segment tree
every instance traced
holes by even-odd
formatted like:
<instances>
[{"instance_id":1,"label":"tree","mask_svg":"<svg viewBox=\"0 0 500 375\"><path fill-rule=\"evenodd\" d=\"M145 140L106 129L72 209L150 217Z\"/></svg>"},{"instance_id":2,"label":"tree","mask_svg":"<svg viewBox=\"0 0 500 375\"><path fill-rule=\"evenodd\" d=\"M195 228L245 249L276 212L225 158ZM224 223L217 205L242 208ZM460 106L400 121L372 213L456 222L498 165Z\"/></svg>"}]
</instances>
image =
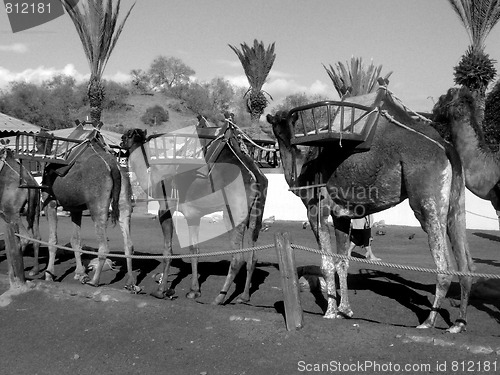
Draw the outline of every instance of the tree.
<instances>
[{"instance_id":1,"label":"tree","mask_svg":"<svg viewBox=\"0 0 500 375\"><path fill-rule=\"evenodd\" d=\"M315 95L311 96L304 93L296 93L287 96L284 98L281 104L275 107L275 111L288 111L293 108L312 103L322 101L329 100L321 95Z\"/></svg>"},{"instance_id":2,"label":"tree","mask_svg":"<svg viewBox=\"0 0 500 375\"><path fill-rule=\"evenodd\" d=\"M158 56L151 64L148 73L150 77L151 83L155 88L165 88L170 89L177 85L190 83L190 76L195 75L195 71L184 63L180 59L173 57Z\"/></svg>"},{"instance_id":3,"label":"tree","mask_svg":"<svg viewBox=\"0 0 500 375\"><path fill-rule=\"evenodd\" d=\"M212 104L212 108L215 113L222 114L230 109L231 102L234 96L234 90L230 83L226 80L220 77L218 77L211 80L209 84L210 96Z\"/></svg>"},{"instance_id":4,"label":"tree","mask_svg":"<svg viewBox=\"0 0 500 375\"><path fill-rule=\"evenodd\" d=\"M90 70L90 78L88 86L88 94L90 106L90 113L91 119L96 125L100 123L102 108L105 92L101 79L106 65L115 46L120 36L126 21L132 10L135 5L135 2L129 10L120 24L117 26L121 0L117 0L115 8L112 7L112 0L95 0L81 1L76 6L74 0L61 0L67 12L74 24L83 46L84 52L89 64Z\"/></svg>"},{"instance_id":5,"label":"tree","mask_svg":"<svg viewBox=\"0 0 500 375\"><path fill-rule=\"evenodd\" d=\"M486 89L496 76L496 70L494 66L495 61L490 58L484 51L485 47L485 41L487 37L500 18L500 0L449 0L450 5L459 18L467 33L471 44L462 57L459 63L454 69L454 78L456 84L468 87L476 96L478 111L478 120L482 123L484 117Z\"/></svg>"},{"instance_id":6,"label":"tree","mask_svg":"<svg viewBox=\"0 0 500 375\"><path fill-rule=\"evenodd\" d=\"M341 98L366 94L376 91L379 86L377 82L382 69L382 65L375 67L372 60L368 67L365 67L361 58L352 57L350 62L345 65L340 62L336 63L335 66L329 65L329 68L323 65L333 84L337 92ZM384 80L388 80L392 72L385 75Z\"/></svg>"},{"instance_id":7,"label":"tree","mask_svg":"<svg viewBox=\"0 0 500 375\"><path fill-rule=\"evenodd\" d=\"M241 50L231 45L228 46L235 52L243 67L244 71L249 83L250 87L245 94L245 98L248 94L247 105L247 109L250 114L253 123L258 123L260 118L269 102L263 93L265 93L272 99L269 94L262 90L262 87L266 81L275 60L276 56L274 52L275 43L270 44L266 49L263 42L259 42L255 39L252 48L245 43L240 44Z\"/></svg>"},{"instance_id":8,"label":"tree","mask_svg":"<svg viewBox=\"0 0 500 375\"><path fill-rule=\"evenodd\" d=\"M169 116L168 112L163 107L159 105L154 105L156 106L149 107L141 118L141 120L144 124L152 126L156 125L160 125L164 122L169 121Z\"/></svg>"},{"instance_id":9,"label":"tree","mask_svg":"<svg viewBox=\"0 0 500 375\"><path fill-rule=\"evenodd\" d=\"M139 91L140 93L144 93L148 92L151 88L150 78L149 74L141 69L135 69L131 70L130 74L132 78L131 83L132 88Z\"/></svg>"}]
</instances>

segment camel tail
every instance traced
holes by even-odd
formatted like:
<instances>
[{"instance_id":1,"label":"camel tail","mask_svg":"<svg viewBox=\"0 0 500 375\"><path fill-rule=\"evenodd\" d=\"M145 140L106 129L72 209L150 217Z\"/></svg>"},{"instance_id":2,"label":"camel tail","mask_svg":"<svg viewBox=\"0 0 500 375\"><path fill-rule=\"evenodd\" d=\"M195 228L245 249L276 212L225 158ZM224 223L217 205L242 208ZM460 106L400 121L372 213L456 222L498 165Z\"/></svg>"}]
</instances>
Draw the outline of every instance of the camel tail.
<instances>
[{"instance_id":1,"label":"camel tail","mask_svg":"<svg viewBox=\"0 0 500 375\"><path fill-rule=\"evenodd\" d=\"M465 195L465 190L464 177L461 163L458 155L454 149L447 147L447 155L452 165L453 173L451 190L450 195L450 204L448 214L447 226L448 236L450 240L454 255L460 267L460 261L464 260L466 264L465 270L472 273L475 269L474 263L470 253L466 233Z\"/></svg>"},{"instance_id":2,"label":"camel tail","mask_svg":"<svg viewBox=\"0 0 500 375\"><path fill-rule=\"evenodd\" d=\"M113 181L112 197L111 206L111 221L115 226L119 219L120 213L119 202L120 198L121 184L121 174L118 165L113 164L113 166L111 169L111 173Z\"/></svg>"}]
</instances>

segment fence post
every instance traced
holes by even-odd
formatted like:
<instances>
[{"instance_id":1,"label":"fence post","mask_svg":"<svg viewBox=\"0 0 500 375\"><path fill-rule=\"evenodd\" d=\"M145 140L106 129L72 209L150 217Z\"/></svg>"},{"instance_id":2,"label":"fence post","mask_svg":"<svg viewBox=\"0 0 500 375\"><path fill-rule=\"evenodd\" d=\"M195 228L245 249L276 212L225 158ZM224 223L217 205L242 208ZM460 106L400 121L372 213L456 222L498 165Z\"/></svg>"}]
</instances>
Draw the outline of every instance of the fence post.
<instances>
[{"instance_id":1,"label":"fence post","mask_svg":"<svg viewBox=\"0 0 500 375\"><path fill-rule=\"evenodd\" d=\"M9 279L11 288L18 287L22 286L25 282L24 268L23 255L20 248L17 237L16 238L15 224L5 222L5 227L6 231L5 240L5 245L7 258L8 270Z\"/></svg>"},{"instance_id":2,"label":"fence post","mask_svg":"<svg viewBox=\"0 0 500 375\"><path fill-rule=\"evenodd\" d=\"M288 233L280 233L275 234L275 245L277 253L281 278L284 301L285 315L287 330L290 331L302 328L303 324L303 312L300 300L300 295L298 278L293 250L291 247Z\"/></svg>"}]
</instances>

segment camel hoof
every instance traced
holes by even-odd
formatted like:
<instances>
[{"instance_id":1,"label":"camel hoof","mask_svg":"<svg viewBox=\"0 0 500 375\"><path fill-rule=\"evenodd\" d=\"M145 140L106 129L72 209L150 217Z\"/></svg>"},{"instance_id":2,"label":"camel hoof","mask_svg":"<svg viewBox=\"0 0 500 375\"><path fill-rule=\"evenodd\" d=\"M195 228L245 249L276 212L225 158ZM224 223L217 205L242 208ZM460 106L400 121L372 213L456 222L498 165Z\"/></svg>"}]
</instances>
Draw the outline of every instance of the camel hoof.
<instances>
[{"instance_id":1,"label":"camel hoof","mask_svg":"<svg viewBox=\"0 0 500 375\"><path fill-rule=\"evenodd\" d=\"M241 297L241 296L236 299L236 303L247 303L251 300L250 299L249 297Z\"/></svg>"},{"instance_id":2,"label":"camel hoof","mask_svg":"<svg viewBox=\"0 0 500 375\"><path fill-rule=\"evenodd\" d=\"M34 269L30 270L28 274L30 277L34 277L38 275L39 275L39 269Z\"/></svg>"},{"instance_id":3,"label":"camel hoof","mask_svg":"<svg viewBox=\"0 0 500 375\"><path fill-rule=\"evenodd\" d=\"M46 270L45 273L45 280L48 281L54 281L55 277L55 275L51 272Z\"/></svg>"},{"instance_id":4,"label":"camel hoof","mask_svg":"<svg viewBox=\"0 0 500 375\"><path fill-rule=\"evenodd\" d=\"M87 285L91 286L92 287L99 287L99 284L93 281L85 281L81 280L81 283Z\"/></svg>"},{"instance_id":5,"label":"camel hoof","mask_svg":"<svg viewBox=\"0 0 500 375\"><path fill-rule=\"evenodd\" d=\"M419 325L415 328L420 329L428 329L433 327L431 325L427 323L424 323Z\"/></svg>"},{"instance_id":6,"label":"camel hoof","mask_svg":"<svg viewBox=\"0 0 500 375\"><path fill-rule=\"evenodd\" d=\"M225 295L223 294L219 294L212 303L212 305L222 305L224 301L225 297Z\"/></svg>"},{"instance_id":7,"label":"camel hoof","mask_svg":"<svg viewBox=\"0 0 500 375\"><path fill-rule=\"evenodd\" d=\"M200 297L201 296L201 292L197 291L191 291L186 294L186 298L191 299L195 299Z\"/></svg>"},{"instance_id":8,"label":"camel hoof","mask_svg":"<svg viewBox=\"0 0 500 375\"><path fill-rule=\"evenodd\" d=\"M139 294L142 290L142 288L134 284L128 284L124 286L124 288L134 294Z\"/></svg>"},{"instance_id":9,"label":"camel hoof","mask_svg":"<svg viewBox=\"0 0 500 375\"><path fill-rule=\"evenodd\" d=\"M159 299L170 299L172 300L175 293L175 291L174 290L169 288L166 291L156 290L150 294L152 295L152 296Z\"/></svg>"},{"instance_id":10,"label":"camel hoof","mask_svg":"<svg viewBox=\"0 0 500 375\"><path fill-rule=\"evenodd\" d=\"M338 314L342 315L345 318L352 318L354 314L352 310L351 309L347 309L345 310L340 310Z\"/></svg>"},{"instance_id":11,"label":"camel hoof","mask_svg":"<svg viewBox=\"0 0 500 375\"><path fill-rule=\"evenodd\" d=\"M456 322L453 326L446 330L447 333L458 333L465 332L466 330L466 324L462 322Z\"/></svg>"},{"instance_id":12,"label":"camel hoof","mask_svg":"<svg viewBox=\"0 0 500 375\"><path fill-rule=\"evenodd\" d=\"M323 318L328 319L345 319L349 317L340 312L334 312L336 313L329 314L325 314L323 317Z\"/></svg>"}]
</instances>

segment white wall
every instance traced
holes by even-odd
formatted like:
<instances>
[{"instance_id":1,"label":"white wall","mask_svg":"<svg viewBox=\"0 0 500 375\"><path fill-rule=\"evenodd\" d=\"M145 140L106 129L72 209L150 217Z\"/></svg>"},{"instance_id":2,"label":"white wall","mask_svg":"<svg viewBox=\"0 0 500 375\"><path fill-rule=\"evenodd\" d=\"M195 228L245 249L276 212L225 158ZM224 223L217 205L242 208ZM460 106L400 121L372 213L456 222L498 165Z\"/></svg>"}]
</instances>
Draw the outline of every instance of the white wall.
<instances>
[{"instance_id":1,"label":"white wall","mask_svg":"<svg viewBox=\"0 0 500 375\"><path fill-rule=\"evenodd\" d=\"M288 190L288 186L282 173L270 173L266 175L269 182L268 191L264 213L264 218L274 216L276 220L303 221L307 220L306 210L301 201L297 196ZM489 201L482 200L466 190L466 217L468 229L498 230L499 226L496 213ZM375 222L384 221L386 225L420 226L411 209L407 200L392 208L378 213L374 215ZM148 204L148 212L156 214L159 206L155 201Z\"/></svg>"}]
</instances>

